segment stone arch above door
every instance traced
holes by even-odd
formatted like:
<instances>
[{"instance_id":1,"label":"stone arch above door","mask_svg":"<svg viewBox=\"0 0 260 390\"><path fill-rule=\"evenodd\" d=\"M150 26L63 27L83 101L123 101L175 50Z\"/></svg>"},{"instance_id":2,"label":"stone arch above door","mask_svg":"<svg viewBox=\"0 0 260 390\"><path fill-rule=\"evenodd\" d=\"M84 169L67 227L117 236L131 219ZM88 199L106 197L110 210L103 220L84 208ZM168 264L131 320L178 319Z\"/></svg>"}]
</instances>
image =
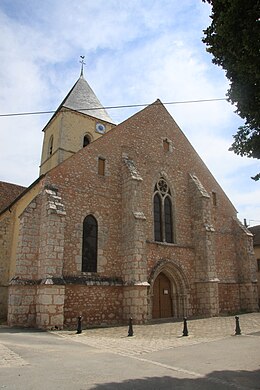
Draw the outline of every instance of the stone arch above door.
<instances>
[{"instance_id":1,"label":"stone arch above door","mask_svg":"<svg viewBox=\"0 0 260 390\"><path fill-rule=\"evenodd\" d=\"M166 313L171 313L170 317L176 318L182 318L188 315L189 289L189 284L186 276L182 268L178 262L173 260L161 260L156 265L151 272L148 281L150 285L150 309L149 307L150 318L167 318ZM170 310L166 308L158 308L158 303L167 306L169 305L169 298L172 306ZM157 297L160 292L161 298ZM167 285L167 280L169 281L168 288ZM158 291L161 287L161 292ZM162 295L169 295L167 297Z\"/></svg>"}]
</instances>

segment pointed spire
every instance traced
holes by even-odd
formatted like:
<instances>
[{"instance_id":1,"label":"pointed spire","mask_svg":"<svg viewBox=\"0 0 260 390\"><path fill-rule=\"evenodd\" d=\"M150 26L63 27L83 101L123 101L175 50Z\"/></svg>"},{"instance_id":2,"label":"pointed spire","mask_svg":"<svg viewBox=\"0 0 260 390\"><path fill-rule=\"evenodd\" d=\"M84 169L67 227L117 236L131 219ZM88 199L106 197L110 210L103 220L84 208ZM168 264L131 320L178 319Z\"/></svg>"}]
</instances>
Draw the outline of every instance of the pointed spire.
<instances>
[{"instance_id":1,"label":"pointed spire","mask_svg":"<svg viewBox=\"0 0 260 390\"><path fill-rule=\"evenodd\" d=\"M110 117L106 111L85 79L83 73L83 67L85 64L84 60L85 56L80 56L81 70L80 76L79 78L65 98L58 109L58 110L62 107L70 108L71 109L94 117L108 122L113 123L112 119Z\"/></svg>"},{"instance_id":2,"label":"pointed spire","mask_svg":"<svg viewBox=\"0 0 260 390\"><path fill-rule=\"evenodd\" d=\"M83 77L83 68L85 64L86 66L86 63L84 61L85 56L80 56L81 60L79 61L81 64L81 70L80 77Z\"/></svg>"},{"instance_id":3,"label":"pointed spire","mask_svg":"<svg viewBox=\"0 0 260 390\"><path fill-rule=\"evenodd\" d=\"M84 60L85 56L80 56L81 70L80 76L79 78L69 92L55 112L43 130L44 130L56 115L60 111L62 107L68 108L81 113L86 114L95 118L111 123L113 122L109 115L106 111L85 79L83 73L83 67L85 64Z\"/></svg>"}]
</instances>

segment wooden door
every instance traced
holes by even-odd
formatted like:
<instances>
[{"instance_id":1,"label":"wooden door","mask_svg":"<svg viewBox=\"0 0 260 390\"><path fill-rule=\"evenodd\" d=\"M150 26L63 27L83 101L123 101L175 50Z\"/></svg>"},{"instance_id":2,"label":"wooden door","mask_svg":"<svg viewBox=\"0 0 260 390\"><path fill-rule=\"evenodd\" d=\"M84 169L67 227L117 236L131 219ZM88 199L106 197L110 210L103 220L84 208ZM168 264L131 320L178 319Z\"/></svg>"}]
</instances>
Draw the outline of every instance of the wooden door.
<instances>
[{"instance_id":1,"label":"wooden door","mask_svg":"<svg viewBox=\"0 0 260 390\"><path fill-rule=\"evenodd\" d=\"M172 316L172 310L171 287L171 283L167 276L165 274L161 273L160 273L156 279L154 283L153 292L153 318L167 318Z\"/></svg>"}]
</instances>

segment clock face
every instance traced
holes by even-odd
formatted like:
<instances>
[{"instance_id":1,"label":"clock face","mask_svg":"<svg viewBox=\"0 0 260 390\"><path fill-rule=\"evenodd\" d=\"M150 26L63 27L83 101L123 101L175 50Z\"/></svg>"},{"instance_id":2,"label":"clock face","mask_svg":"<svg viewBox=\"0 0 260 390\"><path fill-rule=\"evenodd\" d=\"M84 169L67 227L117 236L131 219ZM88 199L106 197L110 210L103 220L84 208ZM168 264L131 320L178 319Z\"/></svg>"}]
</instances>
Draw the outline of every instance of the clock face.
<instances>
[{"instance_id":1,"label":"clock face","mask_svg":"<svg viewBox=\"0 0 260 390\"><path fill-rule=\"evenodd\" d=\"M98 123L96 125L96 132L101 133L99 134L104 134L106 132L106 128L104 124Z\"/></svg>"}]
</instances>

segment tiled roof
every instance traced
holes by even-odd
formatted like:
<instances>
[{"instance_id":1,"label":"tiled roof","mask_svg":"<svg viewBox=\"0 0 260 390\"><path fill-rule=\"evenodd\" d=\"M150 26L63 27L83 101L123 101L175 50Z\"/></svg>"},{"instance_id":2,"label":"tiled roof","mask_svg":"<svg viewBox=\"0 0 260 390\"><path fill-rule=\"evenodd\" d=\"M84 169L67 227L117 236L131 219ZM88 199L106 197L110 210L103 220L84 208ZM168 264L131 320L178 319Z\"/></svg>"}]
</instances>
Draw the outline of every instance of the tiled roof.
<instances>
[{"instance_id":1,"label":"tiled roof","mask_svg":"<svg viewBox=\"0 0 260 390\"><path fill-rule=\"evenodd\" d=\"M253 235L253 241L254 245L260 245L260 225L255 226L251 227L248 228Z\"/></svg>"},{"instance_id":2,"label":"tiled roof","mask_svg":"<svg viewBox=\"0 0 260 390\"><path fill-rule=\"evenodd\" d=\"M0 181L0 212L2 211L16 199L16 198L27 188L22 186L10 183L8 183Z\"/></svg>"}]
</instances>

